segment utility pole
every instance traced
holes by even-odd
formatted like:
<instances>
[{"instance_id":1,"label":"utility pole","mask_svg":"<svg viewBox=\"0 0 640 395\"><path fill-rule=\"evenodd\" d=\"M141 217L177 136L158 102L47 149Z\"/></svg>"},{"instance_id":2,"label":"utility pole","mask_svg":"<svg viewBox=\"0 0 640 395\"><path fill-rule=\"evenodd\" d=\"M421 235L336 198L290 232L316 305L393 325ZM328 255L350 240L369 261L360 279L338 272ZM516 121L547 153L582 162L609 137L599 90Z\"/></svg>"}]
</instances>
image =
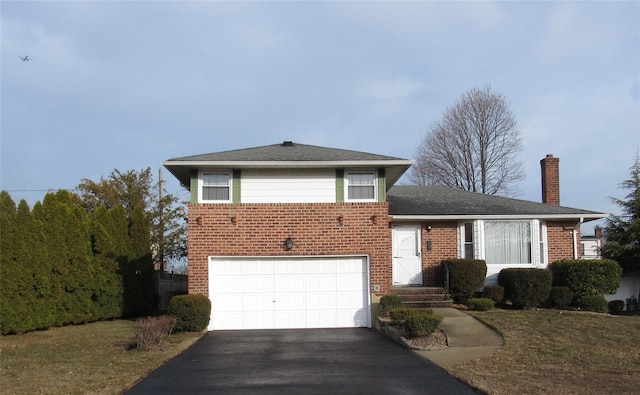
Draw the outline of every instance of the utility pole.
<instances>
[{"instance_id":1,"label":"utility pole","mask_svg":"<svg viewBox=\"0 0 640 395\"><path fill-rule=\"evenodd\" d=\"M165 258L164 243L164 219L163 194L163 187L162 166L159 169L158 196L159 225L159 250L160 268L161 276L165 271L164 262Z\"/></svg>"}]
</instances>

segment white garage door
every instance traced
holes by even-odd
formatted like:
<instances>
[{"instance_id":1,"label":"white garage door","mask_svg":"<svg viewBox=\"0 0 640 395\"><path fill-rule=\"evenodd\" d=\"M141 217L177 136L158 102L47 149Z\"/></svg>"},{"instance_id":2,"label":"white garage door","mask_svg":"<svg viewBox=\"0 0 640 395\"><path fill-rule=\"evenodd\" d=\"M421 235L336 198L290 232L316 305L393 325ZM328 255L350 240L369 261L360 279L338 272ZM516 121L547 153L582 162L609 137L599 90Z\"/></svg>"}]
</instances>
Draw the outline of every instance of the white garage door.
<instances>
[{"instance_id":1,"label":"white garage door","mask_svg":"<svg viewBox=\"0 0 640 395\"><path fill-rule=\"evenodd\" d=\"M260 258L246 257L209 257L209 288L212 310L209 330L234 329L301 328L370 327L369 278L367 257L343 257Z\"/></svg>"}]
</instances>

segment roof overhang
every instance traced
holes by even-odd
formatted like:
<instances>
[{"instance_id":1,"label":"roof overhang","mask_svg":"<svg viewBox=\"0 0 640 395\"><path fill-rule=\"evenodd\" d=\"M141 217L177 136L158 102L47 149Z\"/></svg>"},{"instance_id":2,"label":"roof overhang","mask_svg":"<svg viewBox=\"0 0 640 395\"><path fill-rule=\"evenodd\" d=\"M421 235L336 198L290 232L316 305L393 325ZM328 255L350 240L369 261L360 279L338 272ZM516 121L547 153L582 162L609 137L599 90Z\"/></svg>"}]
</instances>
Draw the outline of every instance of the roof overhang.
<instances>
[{"instance_id":1,"label":"roof overhang","mask_svg":"<svg viewBox=\"0 0 640 395\"><path fill-rule=\"evenodd\" d=\"M562 220L574 220L581 223L600 219L607 218L609 214L601 213L595 213L587 215L555 214L547 214L499 215L389 215L393 221L405 222L416 221L453 221L476 220L486 219L487 220L518 220L537 219L561 221Z\"/></svg>"},{"instance_id":2,"label":"roof overhang","mask_svg":"<svg viewBox=\"0 0 640 395\"><path fill-rule=\"evenodd\" d=\"M355 160L353 161L214 161L165 161L161 164L166 168L180 181L182 185L188 188L191 175L191 169L278 169L303 168L386 168L387 188L391 187L406 171L414 162L410 160Z\"/></svg>"}]
</instances>

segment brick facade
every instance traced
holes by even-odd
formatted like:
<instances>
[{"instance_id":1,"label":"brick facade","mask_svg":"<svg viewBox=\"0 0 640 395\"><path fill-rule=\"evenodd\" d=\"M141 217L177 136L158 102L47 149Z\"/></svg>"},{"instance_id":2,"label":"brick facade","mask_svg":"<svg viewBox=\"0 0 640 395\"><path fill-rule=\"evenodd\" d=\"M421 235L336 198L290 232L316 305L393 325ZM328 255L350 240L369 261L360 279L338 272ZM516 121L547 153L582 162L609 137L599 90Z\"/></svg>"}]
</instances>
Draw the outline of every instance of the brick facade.
<instances>
[{"instance_id":1,"label":"brick facade","mask_svg":"<svg viewBox=\"0 0 640 395\"><path fill-rule=\"evenodd\" d=\"M579 247L581 238L580 227L574 222L547 222L547 243L549 264L550 264L559 259L573 259L574 255L574 244L573 231L576 230L577 244ZM581 252L580 248L577 248L577 258L580 258Z\"/></svg>"},{"instance_id":2,"label":"brick facade","mask_svg":"<svg viewBox=\"0 0 640 395\"><path fill-rule=\"evenodd\" d=\"M392 281L391 264L391 232L387 203L276 203L270 204L189 204L188 225L189 292L208 295L208 257L212 255L227 256L284 256L335 255L368 255L370 259L370 283L373 294L382 295L388 293ZM289 252L284 247L284 240L289 237L293 238L294 246ZM373 293L374 285L380 285L380 291Z\"/></svg>"},{"instance_id":3,"label":"brick facade","mask_svg":"<svg viewBox=\"0 0 640 395\"><path fill-rule=\"evenodd\" d=\"M438 223L430 222L428 224L423 223L421 228L423 284L427 286L440 286L443 282L443 277L441 271L441 264L442 260L454 258L458 258L457 241L457 222L442 222ZM431 241L431 250L427 249Z\"/></svg>"}]
</instances>

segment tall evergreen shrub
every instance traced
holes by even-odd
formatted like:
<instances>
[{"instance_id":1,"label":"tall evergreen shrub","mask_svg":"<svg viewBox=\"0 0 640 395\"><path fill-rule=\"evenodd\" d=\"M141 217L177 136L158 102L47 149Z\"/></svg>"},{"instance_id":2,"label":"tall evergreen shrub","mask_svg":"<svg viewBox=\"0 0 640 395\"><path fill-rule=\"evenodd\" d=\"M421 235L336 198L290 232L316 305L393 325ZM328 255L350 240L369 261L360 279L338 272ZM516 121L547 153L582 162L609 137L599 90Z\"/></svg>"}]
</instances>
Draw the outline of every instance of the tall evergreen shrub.
<instances>
[{"instance_id":1,"label":"tall evergreen shrub","mask_svg":"<svg viewBox=\"0 0 640 395\"><path fill-rule=\"evenodd\" d=\"M463 303L469 298L473 296L483 285L486 277L487 269L485 260L463 259L451 259L443 262L449 269L449 286L452 297L457 303Z\"/></svg>"}]
</instances>

